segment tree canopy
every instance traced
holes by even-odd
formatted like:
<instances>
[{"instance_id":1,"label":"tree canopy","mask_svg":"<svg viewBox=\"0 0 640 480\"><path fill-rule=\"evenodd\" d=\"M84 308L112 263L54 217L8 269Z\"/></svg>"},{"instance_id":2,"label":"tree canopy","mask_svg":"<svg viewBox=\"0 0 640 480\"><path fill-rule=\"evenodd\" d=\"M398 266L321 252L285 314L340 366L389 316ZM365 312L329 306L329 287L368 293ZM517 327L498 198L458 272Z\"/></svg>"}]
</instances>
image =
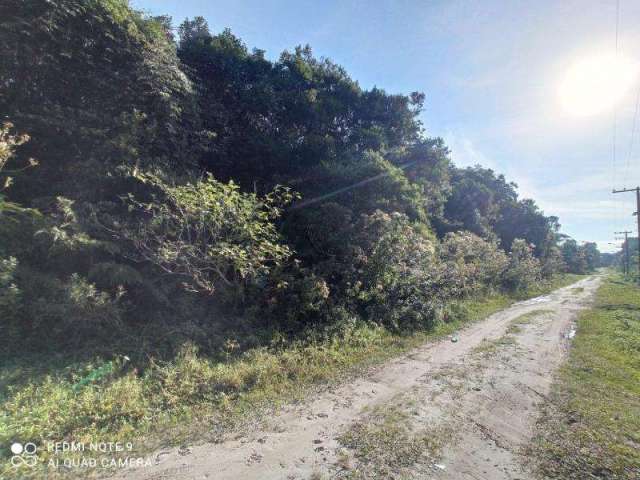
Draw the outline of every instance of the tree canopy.
<instances>
[{"instance_id":1,"label":"tree canopy","mask_svg":"<svg viewBox=\"0 0 640 480\"><path fill-rule=\"evenodd\" d=\"M231 312L256 328L294 332L359 319L397 328L430 326L446 317L451 301L492 289L523 289L560 271L589 272L599 264L595 244L580 245L559 235L559 219L544 214L532 199L520 199L516 185L488 168L456 168L442 139L430 137L419 120L426 103L424 93L392 94L380 88L364 89L339 64L315 56L310 46L297 46L271 62L260 49L251 50L229 30L211 32L204 17L189 18L179 25L176 39L170 17L151 17L133 10L125 0L7 0L0 5L0 108L5 126L0 131L0 222L0 302L13 312L3 324L6 337L35 338L46 323L52 340L98 325L122 330L147 323L169 325L193 339L213 323L211 311Z\"/></svg>"}]
</instances>

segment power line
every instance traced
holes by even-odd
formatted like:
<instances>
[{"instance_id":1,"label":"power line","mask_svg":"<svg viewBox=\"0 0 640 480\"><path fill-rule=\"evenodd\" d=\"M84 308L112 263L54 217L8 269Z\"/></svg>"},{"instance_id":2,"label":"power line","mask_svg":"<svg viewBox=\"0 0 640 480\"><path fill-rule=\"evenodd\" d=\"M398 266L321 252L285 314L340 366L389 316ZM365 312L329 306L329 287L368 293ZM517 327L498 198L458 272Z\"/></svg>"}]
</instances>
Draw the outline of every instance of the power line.
<instances>
[{"instance_id":1,"label":"power line","mask_svg":"<svg viewBox=\"0 0 640 480\"><path fill-rule=\"evenodd\" d=\"M616 234L624 234L624 245L623 243L625 259L623 266L623 270L625 275L630 275L630 260L629 249L628 234L634 233L632 231L627 230L620 232L613 232Z\"/></svg>"},{"instance_id":2,"label":"power line","mask_svg":"<svg viewBox=\"0 0 640 480\"><path fill-rule=\"evenodd\" d=\"M615 189L617 182L616 168L617 152L617 122L618 110L617 105L614 104L612 137L612 188ZM615 56L617 61L619 46L619 35L620 13L620 0L616 0L615 31ZM614 207L615 211L614 218L614 229L619 223L619 203L614 199Z\"/></svg>"},{"instance_id":3,"label":"power line","mask_svg":"<svg viewBox=\"0 0 640 480\"><path fill-rule=\"evenodd\" d=\"M633 154L633 152L637 127L637 123L640 107L640 85L639 83L636 98L634 115L632 125L629 150L627 158L626 166L625 171L625 178L628 178L629 174L631 158Z\"/></svg>"},{"instance_id":4,"label":"power line","mask_svg":"<svg viewBox=\"0 0 640 480\"><path fill-rule=\"evenodd\" d=\"M615 40L615 44L616 52L617 54L618 46L619 29L620 17L620 0L616 0L616 19Z\"/></svg>"},{"instance_id":5,"label":"power line","mask_svg":"<svg viewBox=\"0 0 640 480\"><path fill-rule=\"evenodd\" d=\"M617 122L618 110L617 103L614 107L613 134L613 153L614 175L615 173L616 160L617 152ZM620 13L620 0L616 0L616 8L615 31L615 56L617 61L619 50L619 35ZM615 176L614 181L615 183Z\"/></svg>"},{"instance_id":6,"label":"power line","mask_svg":"<svg viewBox=\"0 0 640 480\"><path fill-rule=\"evenodd\" d=\"M635 192L636 200L636 211L635 213L637 222L638 242L638 280L640 283L640 186L633 189L624 188L619 190L613 189L612 192L613 194L622 193Z\"/></svg>"}]
</instances>

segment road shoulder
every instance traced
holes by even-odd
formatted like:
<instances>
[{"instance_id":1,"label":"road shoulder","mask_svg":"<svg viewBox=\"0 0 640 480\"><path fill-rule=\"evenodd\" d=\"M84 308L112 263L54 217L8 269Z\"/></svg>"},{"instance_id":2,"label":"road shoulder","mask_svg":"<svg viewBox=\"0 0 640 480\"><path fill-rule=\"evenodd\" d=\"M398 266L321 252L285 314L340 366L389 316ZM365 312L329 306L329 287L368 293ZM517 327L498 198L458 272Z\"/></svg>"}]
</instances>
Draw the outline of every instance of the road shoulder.
<instances>
[{"instance_id":1,"label":"road shoulder","mask_svg":"<svg viewBox=\"0 0 640 480\"><path fill-rule=\"evenodd\" d=\"M559 372L538 423L536 438L529 450L541 477L557 479L608 478L613 479L640 479L640 321L640 288L619 276L607 277L598 292L594 306L579 315L576 334L567 363Z\"/></svg>"}]
</instances>

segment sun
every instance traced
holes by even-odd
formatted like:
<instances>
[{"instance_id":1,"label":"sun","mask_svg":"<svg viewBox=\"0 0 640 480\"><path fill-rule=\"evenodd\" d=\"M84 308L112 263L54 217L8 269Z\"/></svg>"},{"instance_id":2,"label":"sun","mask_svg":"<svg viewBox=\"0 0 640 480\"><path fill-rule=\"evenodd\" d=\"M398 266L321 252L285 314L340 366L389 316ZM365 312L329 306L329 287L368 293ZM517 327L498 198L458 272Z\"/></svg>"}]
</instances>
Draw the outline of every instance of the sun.
<instances>
[{"instance_id":1,"label":"sun","mask_svg":"<svg viewBox=\"0 0 640 480\"><path fill-rule=\"evenodd\" d=\"M558 91L560 103L565 111L574 116L592 116L609 110L617 104L626 94L635 82L639 72L638 64L623 56L612 53L603 53L599 54L593 54L576 60L568 66L560 83Z\"/></svg>"}]
</instances>

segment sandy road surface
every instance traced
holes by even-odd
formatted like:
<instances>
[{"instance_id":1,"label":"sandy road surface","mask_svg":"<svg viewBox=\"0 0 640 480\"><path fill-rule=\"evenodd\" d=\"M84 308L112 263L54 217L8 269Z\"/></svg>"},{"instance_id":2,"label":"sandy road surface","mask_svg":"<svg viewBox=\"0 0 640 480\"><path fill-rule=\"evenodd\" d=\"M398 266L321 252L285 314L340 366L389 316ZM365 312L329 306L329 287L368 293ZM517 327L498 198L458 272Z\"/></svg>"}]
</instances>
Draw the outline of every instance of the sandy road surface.
<instances>
[{"instance_id":1,"label":"sandy road surface","mask_svg":"<svg viewBox=\"0 0 640 480\"><path fill-rule=\"evenodd\" d=\"M116 478L129 480L266 479L346 478L357 472L376 472L372 460L363 461L356 448L341 445L341 435L358 425L367 425L367 413L376 408L394 407L394 403L411 405L411 420L419 429L427 425L444 437L439 449L409 465L400 466L393 476L399 478L474 479L530 479L519 450L529 440L536 413L536 406L549 390L553 373L565 356L570 331L577 312L588 304L600 281L599 277L590 277L545 296L518 303L460 332L458 343L447 339L425 345L374 370L372 374L323 393L302 406L293 407L268 420L264 427L238 439L194 446L188 450L172 449L157 452L151 456L154 466L121 472Z\"/></svg>"}]
</instances>

